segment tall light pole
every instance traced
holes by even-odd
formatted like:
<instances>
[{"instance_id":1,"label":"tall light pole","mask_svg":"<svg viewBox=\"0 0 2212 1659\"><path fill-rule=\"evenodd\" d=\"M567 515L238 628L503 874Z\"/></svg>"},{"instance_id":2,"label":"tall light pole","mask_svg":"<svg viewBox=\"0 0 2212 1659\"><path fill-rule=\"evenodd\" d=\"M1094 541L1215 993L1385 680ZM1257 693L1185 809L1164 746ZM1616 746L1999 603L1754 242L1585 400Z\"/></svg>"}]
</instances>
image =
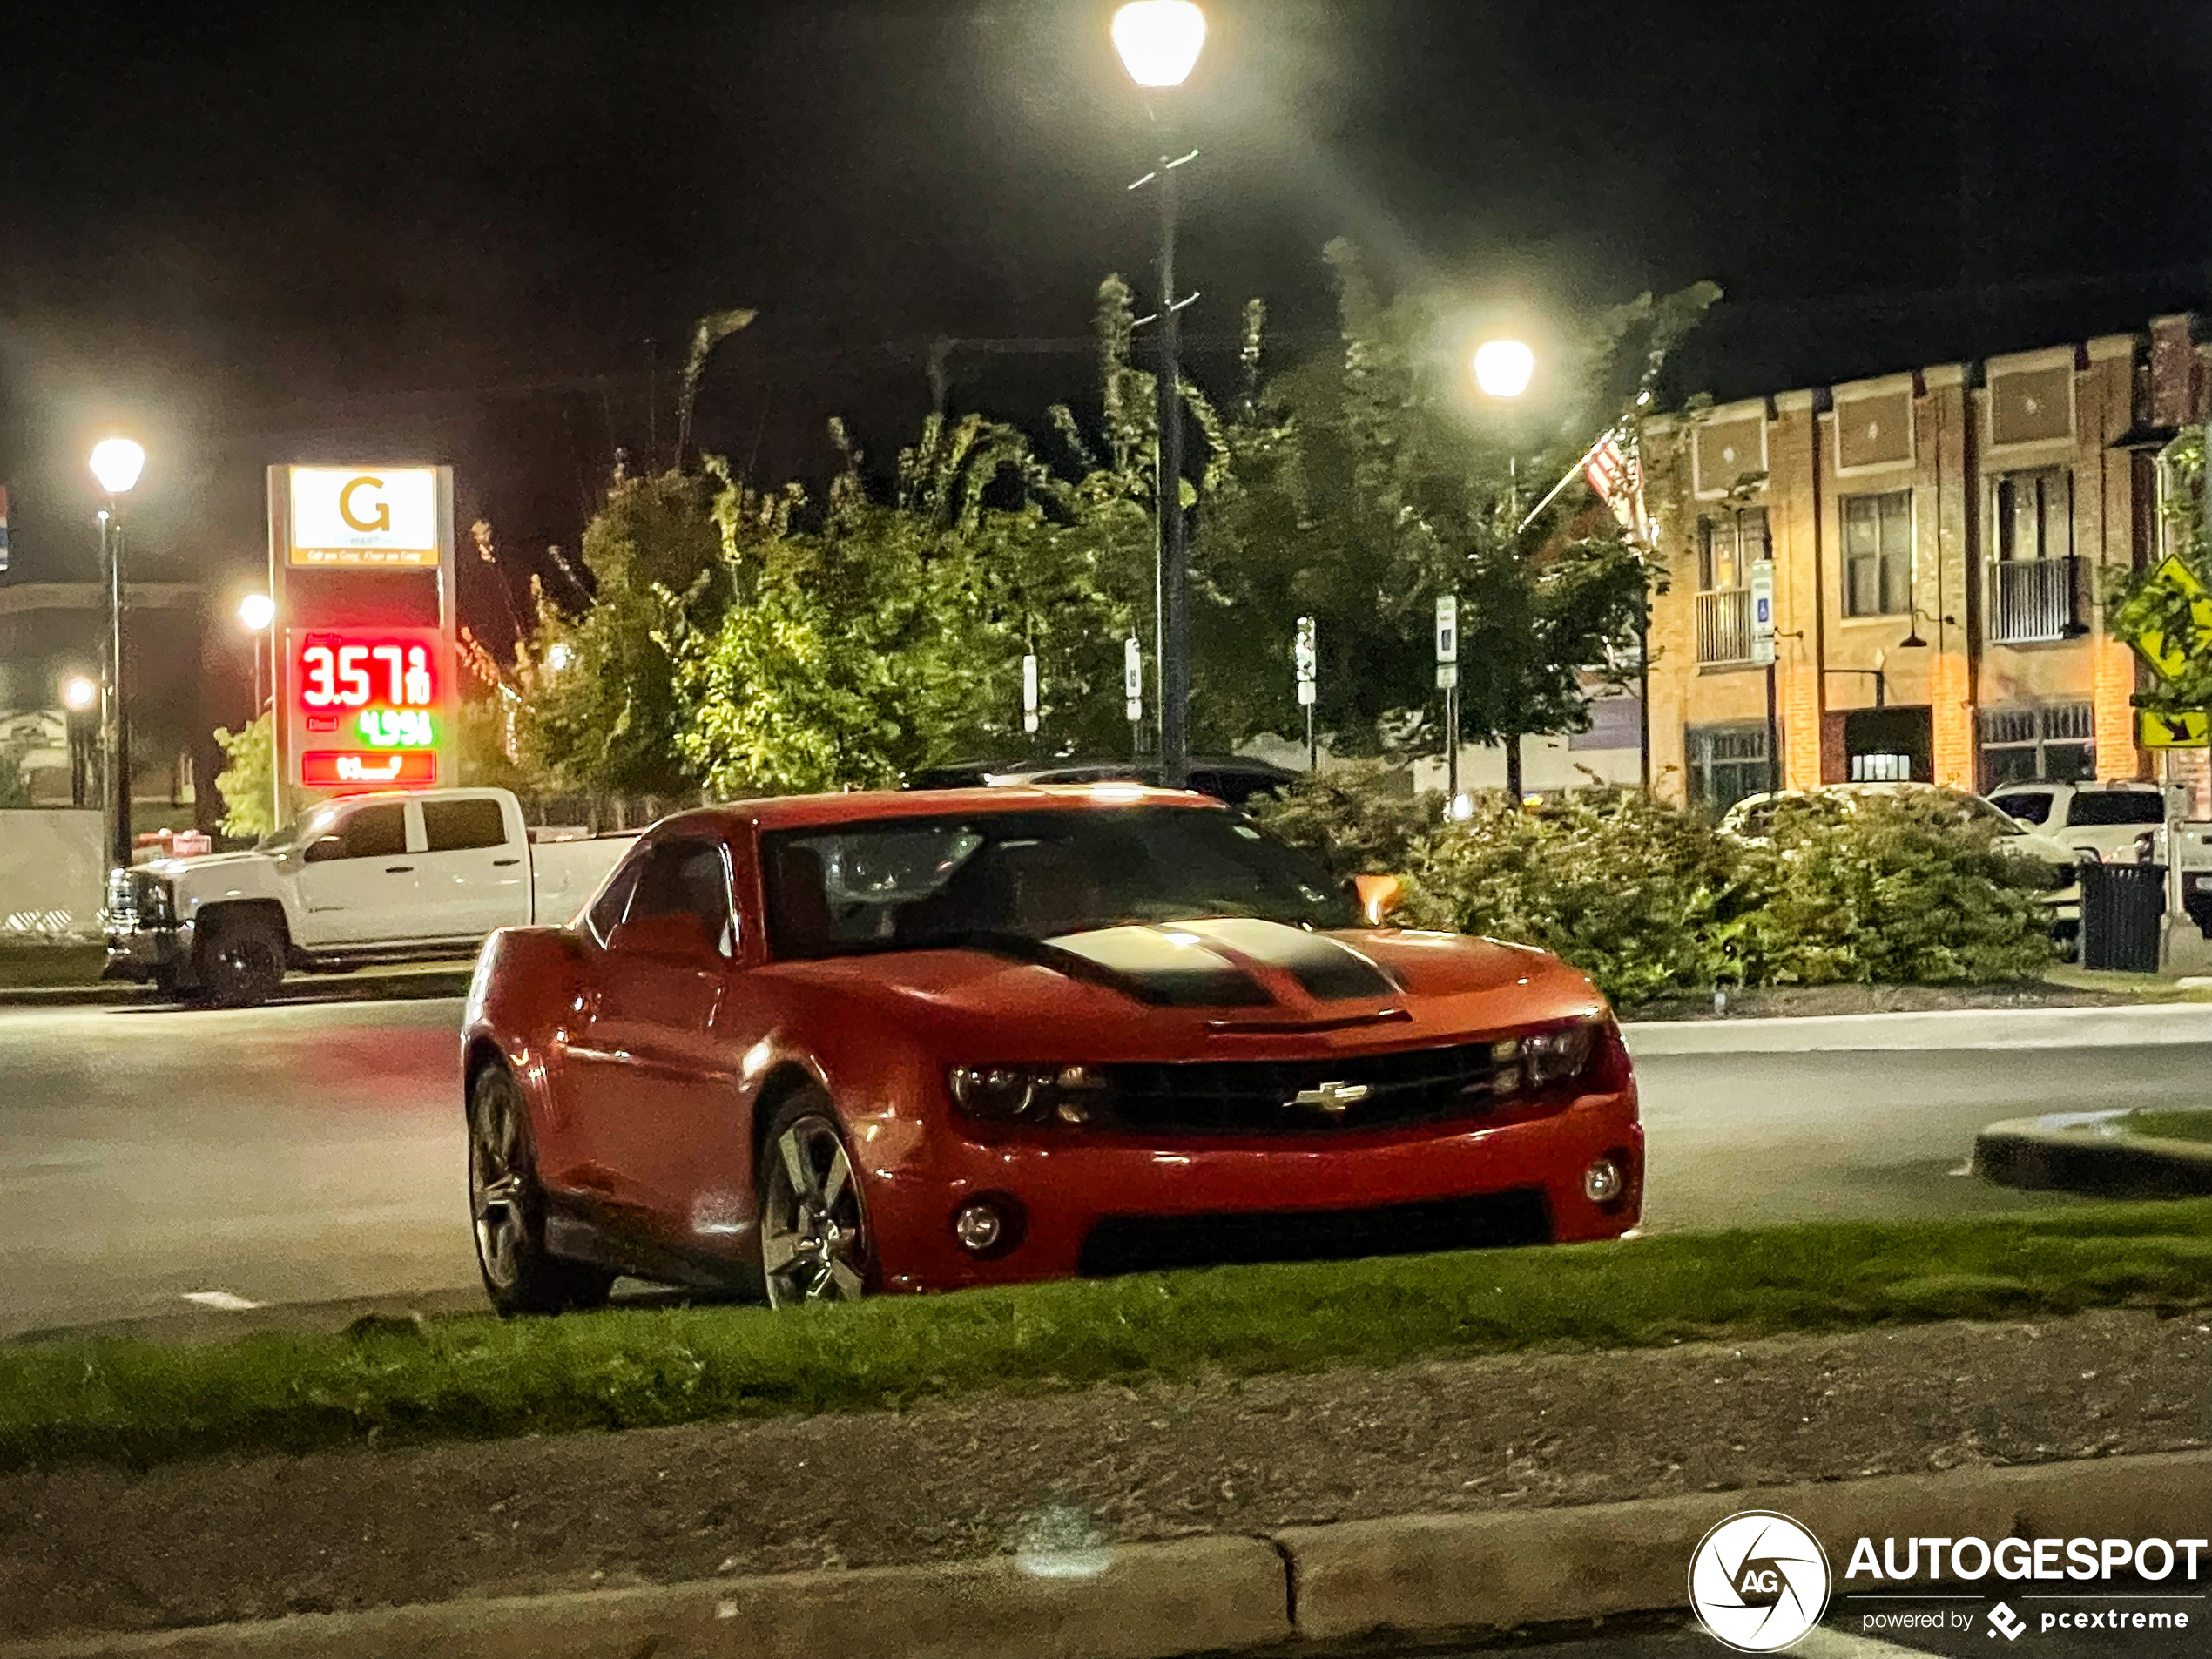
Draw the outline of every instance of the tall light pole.
<instances>
[{"instance_id":1,"label":"tall light pole","mask_svg":"<svg viewBox=\"0 0 2212 1659\"><path fill-rule=\"evenodd\" d=\"M1133 186L1157 185L1161 207L1161 226L1157 474L1156 642L1159 669L1159 726L1163 783L1174 789L1186 786L1189 770L1188 721L1190 689L1190 649L1185 527L1181 497L1183 452L1179 369L1179 307L1174 281L1177 210L1175 172L1196 153L1175 157L1167 128L1154 114L1159 155L1155 171ZM1191 0L1133 0L1114 14L1111 39L1133 83L1150 91L1168 92L1183 85L1195 66L1207 34L1204 15Z\"/></svg>"},{"instance_id":2,"label":"tall light pole","mask_svg":"<svg viewBox=\"0 0 2212 1659\"><path fill-rule=\"evenodd\" d=\"M98 516L111 612L107 674L108 694L104 735L108 769L110 854L115 867L127 868L131 863L132 842L132 779L125 691L125 609L122 561L122 530L116 502L136 485L146 458L142 446L126 437L107 437L96 443L89 458L90 468L109 501Z\"/></svg>"},{"instance_id":3,"label":"tall light pole","mask_svg":"<svg viewBox=\"0 0 2212 1659\"><path fill-rule=\"evenodd\" d=\"M1446 723L1447 811L1455 813L1460 809L1458 786L1461 726L1458 683L1457 648L1459 637L1456 594L1438 598L1437 629L1438 685L1446 693ZM1534 374L1535 356L1529 346L1515 339L1500 338L1483 341L1472 354L1469 371L1478 390L1487 398L1505 401L1517 399L1526 392ZM1521 805L1522 784L1519 734L1507 739L1507 786L1515 811ZM1530 522L1520 518L1516 459L1510 462L1516 481L1509 508L1508 523L1519 523L1515 534Z\"/></svg>"},{"instance_id":4,"label":"tall light pole","mask_svg":"<svg viewBox=\"0 0 2212 1659\"><path fill-rule=\"evenodd\" d=\"M258 719L262 711L264 698L262 677L263 651L262 636L267 633L274 621L275 604L268 594L257 591L246 594L239 601L237 614L239 624L251 635L253 651L254 718Z\"/></svg>"},{"instance_id":5,"label":"tall light pole","mask_svg":"<svg viewBox=\"0 0 2212 1659\"><path fill-rule=\"evenodd\" d=\"M103 687L91 677L82 673L71 675L61 683L60 692L65 712L65 725L71 778L71 803L73 807L84 807L92 788L94 733L98 720Z\"/></svg>"}]
</instances>

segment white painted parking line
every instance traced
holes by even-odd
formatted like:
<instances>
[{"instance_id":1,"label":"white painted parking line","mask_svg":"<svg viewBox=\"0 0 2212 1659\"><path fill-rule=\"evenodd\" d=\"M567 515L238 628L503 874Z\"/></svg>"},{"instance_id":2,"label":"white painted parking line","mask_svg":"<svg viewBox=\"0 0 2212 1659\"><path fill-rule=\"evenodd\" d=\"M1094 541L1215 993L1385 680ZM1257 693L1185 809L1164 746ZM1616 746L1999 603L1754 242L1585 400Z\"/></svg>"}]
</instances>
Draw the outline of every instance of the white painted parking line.
<instances>
[{"instance_id":1,"label":"white painted parking line","mask_svg":"<svg viewBox=\"0 0 2212 1659\"><path fill-rule=\"evenodd\" d=\"M261 1307L263 1304L240 1297L227 1291L217 1290L183 1293L182 1299L209 1309L228 1312L249 1311Z\"/></svg>"},{"instance_id":2,"label":"white painted parking line","mask_svg":"<svg viewBox=\"0 0 2212 1659\"><path fill-rule=\"evenodd\" d=\"M2132 1048L2212 1042L2212 1004L2192 1002L2121 1007L2065 1007L2014 1009L1969 1009L1624 1023L1622 1032L1634 1058L1695 1055L1997 1049Z\"/></svg>"}]
</instances>

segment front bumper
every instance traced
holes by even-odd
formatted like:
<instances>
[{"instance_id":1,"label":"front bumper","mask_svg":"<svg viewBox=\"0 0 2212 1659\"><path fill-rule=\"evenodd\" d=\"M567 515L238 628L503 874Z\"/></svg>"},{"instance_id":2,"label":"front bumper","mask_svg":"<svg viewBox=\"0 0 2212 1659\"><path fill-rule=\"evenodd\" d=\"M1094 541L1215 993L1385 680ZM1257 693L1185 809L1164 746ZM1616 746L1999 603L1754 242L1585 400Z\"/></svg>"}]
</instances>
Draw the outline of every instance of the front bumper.
<instances>
[{"instance_id":1,"label":"front bumper","mask_svg":"<svg viewBox=\"0 0 2212 1659\"><path fill-rule=\"evenodd\" d=\"M176 982L188 976L193 958L194 925L187 921L172 928L133 927L119 930L111 927L106 931L107 960L102 978L142 983Z\"/></svg>"},{"instance_id":2,"label":"front bumper","mask_svg":"<svg viewBox=\"0 0 2212 1659\"><path fill-rule=\"evenodd\" d=\"M1140 1264L1210 1236L1292 1242L1308 1220L1318 1240L1343 1238L1346 1248L1289 1253L1354 1254L1450 1247L1450 1243L1568 1241L1618 1238L1640 1220L1644 1157L1633 1082L1616 1092L1582 1095L1551 1115L1500 1124L1474 1120L1413 1130L1263 1140L1180 1137L1172 1146L1040 1130L990 1141L948 1136L918 1164L876 1171L867 1191L885 1291L932 1291L1065 1278ZM963 1204L988 1198L1013 1217L1013 1243L981 1256L961 1245L953 1224ZM1613 1157L1627 1178L1621 1196L1602 1205L1584 1196L1583 1173L1600 1157Z\"/></svg>"}]
</instances>

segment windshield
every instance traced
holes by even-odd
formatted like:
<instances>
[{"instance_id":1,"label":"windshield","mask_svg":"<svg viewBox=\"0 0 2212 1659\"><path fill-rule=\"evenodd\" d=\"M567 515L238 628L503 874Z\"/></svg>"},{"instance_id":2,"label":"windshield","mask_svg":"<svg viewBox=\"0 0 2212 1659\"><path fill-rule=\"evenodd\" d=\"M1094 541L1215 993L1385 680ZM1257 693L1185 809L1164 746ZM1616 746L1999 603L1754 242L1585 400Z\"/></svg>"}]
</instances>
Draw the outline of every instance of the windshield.
<instances>
[{"instance_id":1,"label":"windshield","mask_svg":"<svg viewBox=\"0 0 2212 1659\"><path fill-rule=\"evenodd\" d=\"M826 829L772 833L763 839L771 945L779 958L806 958L955 945L982 934L1045 939L1128 923L1250 916L1322 928L1356 926L1356 909L1319 868L1231 812L1177 807L999 813L861 823Z\"/></svg>"}]
</instances>

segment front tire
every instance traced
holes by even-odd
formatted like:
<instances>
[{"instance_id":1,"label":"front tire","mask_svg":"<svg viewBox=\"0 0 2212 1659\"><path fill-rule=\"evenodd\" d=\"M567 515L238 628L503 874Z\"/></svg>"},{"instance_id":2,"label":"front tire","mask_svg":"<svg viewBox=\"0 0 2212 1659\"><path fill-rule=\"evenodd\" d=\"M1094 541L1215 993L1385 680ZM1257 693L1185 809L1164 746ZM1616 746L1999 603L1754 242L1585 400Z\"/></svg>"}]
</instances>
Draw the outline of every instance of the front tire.
<instances>
[{"instance_id":1,"label":"front tire","mask_svg":"<svg viewBox=\"0 0 2212 1659\"><path fill-rule=\"evenodd\" d=\"M860 1181L827 1093L811 1085L799 1092L776 1113L763 1139L756 1177L763 1271L768 1303L775 1308L858 1299L866 1294L874 1276L873 1240Z\"/></svg>"},{"instance_id":2,"label":"front tire","mask_svg":"<svg viewBox=\"0 0 2212 1659\"><path fill-rule=\"evenodd\" d=\"M527 1107L518 1084L502 1064L481 1069L471 1084L468 1101L469 1181L472 1224L480 1272L489 1298L499 1315L550 1314L604 1305L616 1275L607 1271L550 1255L544 1245L544 1196L537 1180Z\"/></svg>"},{"instance_id":3,"label":"front tire","mask_svg":"<svg viewBox=\"0 0 2212 1659\"><path fill-rule=\"evenodd\" d=\"M284 946L279 929L255 915L225 915L220 913L203 921L197 954L199 987L195 1000L208 1007L238 1008L254 1007L266 1001L280 985L284 973Z\"/></svg>"}]
</instances>

